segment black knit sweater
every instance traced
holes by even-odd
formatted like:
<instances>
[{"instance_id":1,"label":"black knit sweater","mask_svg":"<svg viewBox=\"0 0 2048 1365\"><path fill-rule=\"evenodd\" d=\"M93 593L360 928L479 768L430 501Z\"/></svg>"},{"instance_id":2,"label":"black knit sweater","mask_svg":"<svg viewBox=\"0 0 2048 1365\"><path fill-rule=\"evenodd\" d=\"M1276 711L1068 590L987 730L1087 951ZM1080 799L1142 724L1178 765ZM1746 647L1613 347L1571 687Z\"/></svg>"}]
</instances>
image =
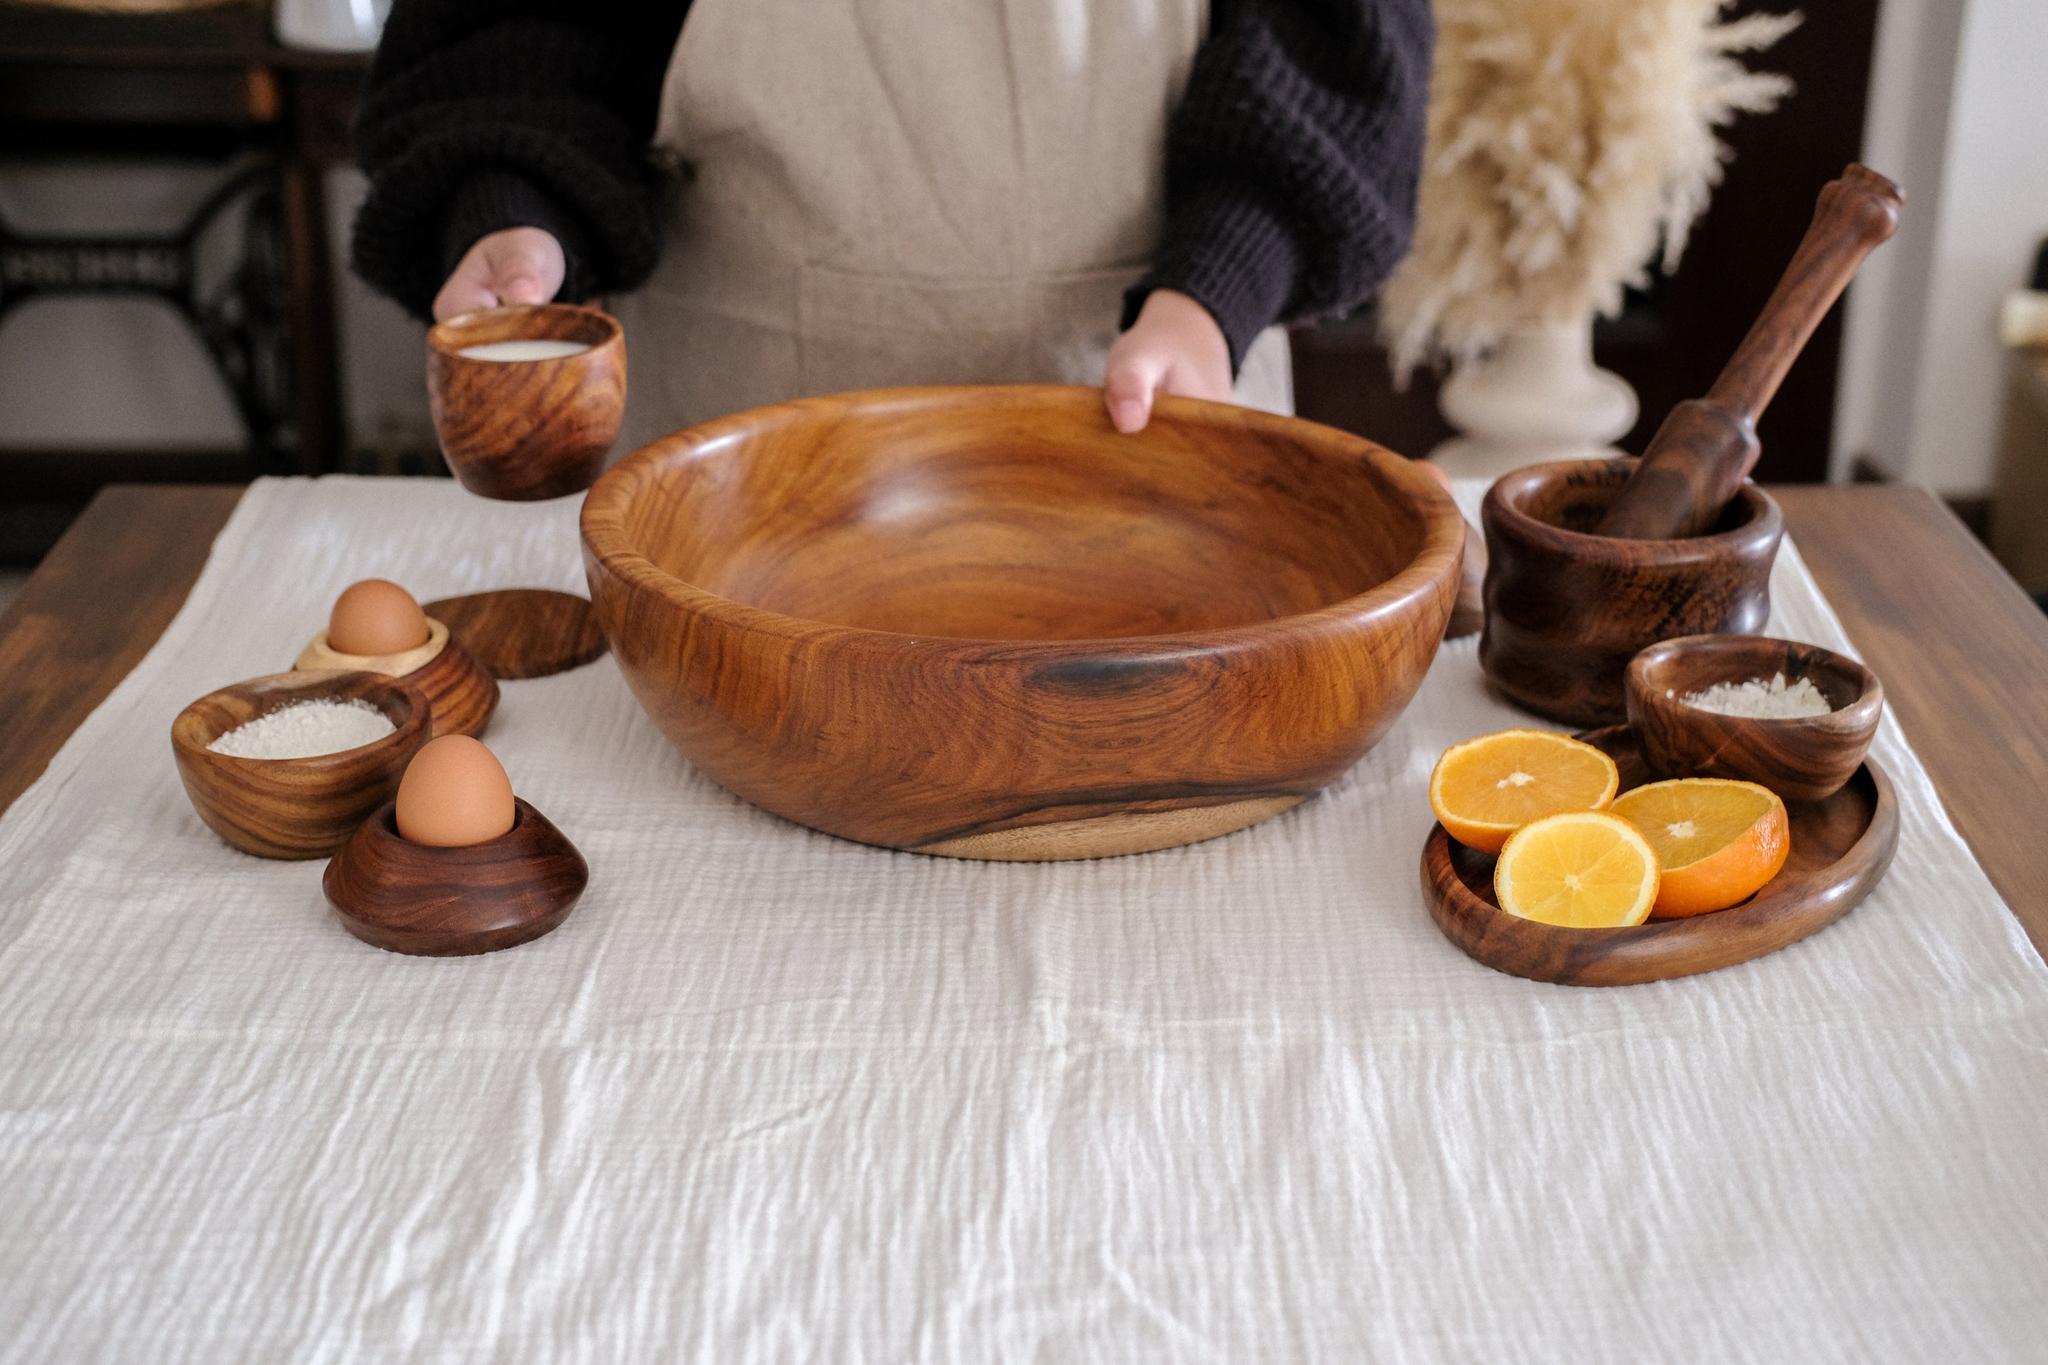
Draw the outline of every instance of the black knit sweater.
<instances>
[{"instance_id":1,"label":"black knit sweater","mask_svg":"<svg viewBox=\"0 0 2048 1365\"><path fill-rule=\"evenodd\" d=\"M356 129L358 155L372 182L352 235L355 269L422 317L449 271L477 238L512 225L544 227L562 242L569 262L565 299L634 286L651 270L661 243L655 178L647 158L664 73L689 3L612 5L583 0L396 0L374 61ZM1220 321L1235 365L1258 332L1272 323L1347 311L1371 295L1407 247L1413 216L1432 30L1427 0L1213 0L1211 24L1167 133L1167 228L1152 269L1126 298L1125 327L1153 288L1173 288L1196 298Z\"/></svg>"}]
</instances>

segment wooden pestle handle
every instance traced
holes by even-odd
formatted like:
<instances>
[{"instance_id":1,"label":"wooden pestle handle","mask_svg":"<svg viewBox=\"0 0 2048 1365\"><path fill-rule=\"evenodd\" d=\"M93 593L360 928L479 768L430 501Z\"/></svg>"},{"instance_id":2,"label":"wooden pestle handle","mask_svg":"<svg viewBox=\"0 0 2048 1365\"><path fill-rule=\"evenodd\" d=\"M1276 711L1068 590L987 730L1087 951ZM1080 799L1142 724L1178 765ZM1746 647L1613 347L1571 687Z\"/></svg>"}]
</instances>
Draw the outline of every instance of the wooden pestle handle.
<instances>
[{"instance_id":1,"label":"wooden pestle handle","mask_svg":"<svg viewBox=\"0 0 2048 1365\"><path fill-rule=\"evenodd\" d=\"M1867 256L1893 234L1904 196L1895 183L1860 164L1853 164L1820 191L1814 218L1772 294L1705 398L1679 404L1660 427L1632 477L1605 512L1597 530L1607 536L1658 539L1702 534L1713 526L1754 465L1760 450L1753 428L1810 337Z\"/></svg>"}]
</instances>

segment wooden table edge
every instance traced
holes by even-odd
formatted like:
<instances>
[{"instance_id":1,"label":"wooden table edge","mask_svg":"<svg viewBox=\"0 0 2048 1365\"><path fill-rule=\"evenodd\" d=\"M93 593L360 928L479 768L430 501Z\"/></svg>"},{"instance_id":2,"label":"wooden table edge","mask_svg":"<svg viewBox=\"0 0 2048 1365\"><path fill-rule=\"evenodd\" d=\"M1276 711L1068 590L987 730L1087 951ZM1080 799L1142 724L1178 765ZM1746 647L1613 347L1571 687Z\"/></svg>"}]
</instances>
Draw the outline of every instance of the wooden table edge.
<instances>
[{"instance_id":1,"label":"wooden table edge","mask_svg":"<svg viewBox=\"0 0 2048 1365\"><path fill-rule=\"evenodd\" d=\"M62 746L153 646L184 603L244 489L238 485L112 484L101 490L42 561L0 619L0 815L40 777Z\"/></svg>"},{"instance_id":2,"label":"wooden table edge","mask_svg":"<svg viewBox=\"0 0 2048 1365\"><path fill-rule=\"evenodd\" d=\"M1947 508L1923 489L1897 485L1774 487L1794 541L1859 653L1887 684L1888 703L1931 777L1952 820L2039 950L2048 950L2048 847L2032 824L2048 754L2048 620ZM40 565L0 623L0 815L39 777L66 740L144 656L181 608L244 489L234 485L119 485L103 490ZM1919 576L1904 614L1896 591L1901 565Z\"/></svg>"}]
</instances>

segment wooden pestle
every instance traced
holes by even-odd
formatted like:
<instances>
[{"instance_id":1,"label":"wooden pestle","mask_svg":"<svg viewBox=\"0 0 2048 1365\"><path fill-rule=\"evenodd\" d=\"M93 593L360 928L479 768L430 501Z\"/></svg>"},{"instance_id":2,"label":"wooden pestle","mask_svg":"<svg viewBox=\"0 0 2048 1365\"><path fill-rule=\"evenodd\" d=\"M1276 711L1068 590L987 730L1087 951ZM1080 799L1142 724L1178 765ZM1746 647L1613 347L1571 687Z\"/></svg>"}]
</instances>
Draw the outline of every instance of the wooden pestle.
<instances>
[{"instance_id":1,"label":"wooden pestle","mask_svg":"<svg viewBox=\"0 0 2048 1365\"><path fill-rule=\"evenodd\" d=\"M1602 536L1659 539L1699 535L1711 530L1761 454L1754 426L1809 338L1870 251L1892 236L1904 195L1890 180L1860 164L1853 164L1820 192L1814 218L1771 296L1706 397L1679 403L1661 424L1630 480L1607 508L1596 529Z\"/></svg>"}]
</instances>

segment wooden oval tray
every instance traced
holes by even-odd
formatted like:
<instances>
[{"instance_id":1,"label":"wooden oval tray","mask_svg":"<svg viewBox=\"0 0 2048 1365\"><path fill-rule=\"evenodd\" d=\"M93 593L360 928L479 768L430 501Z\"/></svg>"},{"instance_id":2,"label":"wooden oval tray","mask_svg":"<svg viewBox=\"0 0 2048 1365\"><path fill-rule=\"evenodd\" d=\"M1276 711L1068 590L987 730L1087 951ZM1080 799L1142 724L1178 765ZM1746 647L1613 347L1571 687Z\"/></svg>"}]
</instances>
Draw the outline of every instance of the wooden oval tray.
<instances>
[{"instance_id":1,"label":"wooden oval tray","mask_svg":"<svg viewBox=\"0 0 2048 1365\"><path fill-rule=\"evenodd\" d=\"M1867 759L1845 787L1823 802L1788 802L1791 850L1783 871L1753 897L1727 910L1624 928L1574 930L1522 919L1500 911L1491 886L1495 859L1452 842L1441 825L1433 826L1422 853L1422 885L1432 916L1443 933L1475 960L1502 972L1557 984L1595 986L1636 984L1714 970L1772 953L1833 923L1863 899L1888 868L1899 834L1897 803L1891 781L1874 759ZM1615 726L1580 736L1616 759L1623 792L1654 779L1628 726Z\"/></svg>"}]
</instances>

